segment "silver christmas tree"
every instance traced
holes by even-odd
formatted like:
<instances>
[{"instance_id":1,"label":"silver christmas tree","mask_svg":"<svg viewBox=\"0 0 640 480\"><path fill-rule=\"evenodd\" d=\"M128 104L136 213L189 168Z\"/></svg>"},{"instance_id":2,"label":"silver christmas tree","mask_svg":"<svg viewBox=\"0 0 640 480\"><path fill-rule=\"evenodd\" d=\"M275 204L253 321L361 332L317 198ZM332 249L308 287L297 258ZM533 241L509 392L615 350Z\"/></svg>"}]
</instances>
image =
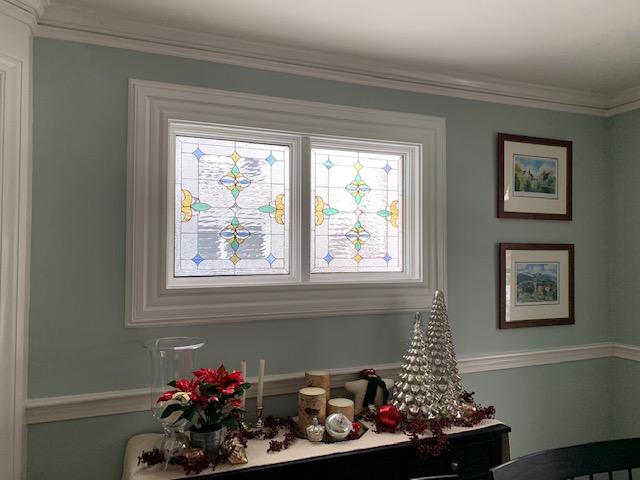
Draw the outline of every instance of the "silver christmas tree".
<instances>
[{"instance_id":1,"label":"silver christmas tree","mask_svg":"<svg viewBox=\"0 0 640 480\"><path fill-rule=\"evenodd\" d=\"M460 418L461 395L463 391L454 350L451 329L449 323L444 294L438 289L435 294L431 309L430 317L425 336L427 347L427 366L430 379L429 386L429 418Z\"/></svg>"},{"instance_id":2,"label":"silver christmas tree","mask_svg":"<svg viewBox=\"0 0 640 480\"><path fill-rule=\"evenodd\" d=\"M409 416L428 415L430 406L429 381L429 374L427 368L427 354L421 314L416 311L412 337L409 348L403 358L400 372L394 386L391 403L402 412L406 412Z\"/></svg>"}]
</instances>

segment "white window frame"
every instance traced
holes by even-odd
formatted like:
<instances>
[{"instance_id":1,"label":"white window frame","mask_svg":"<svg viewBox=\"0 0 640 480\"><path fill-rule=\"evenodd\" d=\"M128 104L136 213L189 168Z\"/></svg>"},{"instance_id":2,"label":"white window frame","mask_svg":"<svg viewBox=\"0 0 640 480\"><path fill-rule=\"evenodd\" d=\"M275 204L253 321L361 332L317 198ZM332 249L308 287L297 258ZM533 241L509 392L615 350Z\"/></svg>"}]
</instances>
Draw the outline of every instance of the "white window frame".
<instances>
[{"instance_id":1,"label":"white window frame","mask_svg":"<svg viewBox=\"0 0 640 480\"><path fill-rule=\"evenodd\" d=\"M382 313L423 310L429 307L436 289L446 290L446 215L445 122L443 118L342 106L131 79L129 87L129 115L127 201L126 299L126 327L143 327L219 323L270 319ZM258 139L265 130L287 137L291 143L290 223L301 228L290 228L291 254L289 275L259 275L260 283L243 284L229 277L202 277L195 280L208 283L196 287L173 277L174 179L171 162L175 154L172 144L177 133L189 131L191 135L199 123L204 136L214 130L220 132L229 127L246 131L247 138ZM404 260L404 272L340 274L310 273L309 237L311 216L310 179L310 149L312 144L343 146L349 142L367 141L383 150L393 143L396 153L398 144L406 144L405 161L408 172L403 175L404 248L413 253L413 261Z\"/></svg>"}]
</instances>

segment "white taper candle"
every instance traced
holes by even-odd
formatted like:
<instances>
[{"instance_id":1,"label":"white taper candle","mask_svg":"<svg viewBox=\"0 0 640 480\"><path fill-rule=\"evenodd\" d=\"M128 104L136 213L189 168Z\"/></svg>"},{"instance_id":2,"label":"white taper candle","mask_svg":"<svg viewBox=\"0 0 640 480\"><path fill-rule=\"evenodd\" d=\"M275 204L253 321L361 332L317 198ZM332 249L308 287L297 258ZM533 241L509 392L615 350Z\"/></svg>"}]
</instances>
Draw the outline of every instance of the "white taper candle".
<instances>
[{"instance_id":1,"label":"white taper candle","mask_svg":"<svg viewBox=\"0 0 640 480\"><path fill-rule=\"evenodd\" d=\"M260 358L259 365L259 374L258 381L257 398L257 402L256 407L259 409L263 407L263 390L264 386L265 364L265 360Z\"/></svg>"},{"instance_id":2,"label":"white taper candle","mask_svg":"<svg viewBox=\"0 0 640 480\"><path fill-rule=\"evenodd\" d=\"M245 383L247 380L246 376L247 370L247 364L246 360L241 360L241 372L243 380ZM241 405L241 407L244 411L246 404L246 390L244 390L242 394Z\"/></svg>"}]
</instances>

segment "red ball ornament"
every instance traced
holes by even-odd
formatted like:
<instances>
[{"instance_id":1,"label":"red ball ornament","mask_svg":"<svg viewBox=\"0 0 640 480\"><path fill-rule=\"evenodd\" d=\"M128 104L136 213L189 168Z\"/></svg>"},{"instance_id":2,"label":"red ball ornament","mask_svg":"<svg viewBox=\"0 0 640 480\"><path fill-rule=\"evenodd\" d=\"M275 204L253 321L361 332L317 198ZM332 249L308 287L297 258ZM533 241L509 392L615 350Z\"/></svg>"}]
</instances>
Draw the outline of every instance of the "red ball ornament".
<instances>
[{"instance_id":1,"label":"red ball ornament","mask_svg":"<svg viewBox=\"0 0 640 480\"><path fill-rule=\"evenodd\" d=\"M396 429L400 423L401 419L401 415L399 411L395 406L391 405L384 405L379 408L377 416L377 423L378 423L390 429Z\"/></svg>"}]
</instances>

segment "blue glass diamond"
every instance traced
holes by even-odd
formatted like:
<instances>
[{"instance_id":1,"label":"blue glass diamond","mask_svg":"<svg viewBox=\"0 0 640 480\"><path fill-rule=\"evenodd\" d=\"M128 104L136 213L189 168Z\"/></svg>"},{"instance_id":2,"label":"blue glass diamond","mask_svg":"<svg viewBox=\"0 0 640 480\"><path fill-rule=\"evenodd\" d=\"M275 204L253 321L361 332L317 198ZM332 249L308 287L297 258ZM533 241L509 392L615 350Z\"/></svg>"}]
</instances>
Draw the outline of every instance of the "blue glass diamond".
<instances>
[{"instance_id":1,"label":"blue glass diamond","mask_svg":"<svg viewBox=\"0 0 640 480\"><path fill-rule=\"evenodd\" d=\"M270 253L265 259L271 266L273 263L277 258Z\"/></svg>"},{"instance_id":2,"label":"blue glass diamond","mask_svg":"<svg viewBox=\"0 0 640 480\"><path fill-rule=\"evenodd\" d=\"M388 264L389 262L392 258L388 253L383 257L383 260Z\"/></svg>"},{"instance_id":3,"label":"blue glass diamond","mask_svg":"<svg viewBox=\"0 0 640 480\"><path fill-rule=\"evenodd\" d=\"M193 155L199 160L204 155L205 155L199 148L198 146L193 153Z\"/></svg>"},{"instance_id":4,"label":"blue glass diamond","mask_svg":"<svg viewBox=\"0 0 640 480\"><path fill-rule=\"evenodd\" d=\"M334 164L329 158L322 164L328 169L330 169L333 165L334 167Z\"/></svg>"},{"instance_id":5,"label":"blue glass diamond","mask_svg":"<svg viewBox=\"0 0 640 480\"><path fill-rule=\"evenodd\" d=\"M205 259L199 255L201 254L196 254L192 259L192 260L197 266Z\"/></svg>"},{"instance_id":6,"label":"blue glass diamond","mask_svg":"<svg viewBox=\"0 0 640 480\"><path fill-rule=\"evenodd\" d=\"M388 174L392 169L392 167L387 163L383 168L384 172Z\"/></svg>"},{"instance_id":7,"label":"blue glass diamond","mask_svg":"<svg viewBox=\"0 0 640 480\"><path fill-rule=\"evenodd\" d=\"M335 258L328 252L323 258L323 260L325 260L327 264L331 264L329 263Z\"/></svg>"},{"instance_id":8,"label":"blue glass diamond","mask_svg":"<svg viewBox=\"0 0 640 480\"><path fill-rule=\"evenodd\" d=\"M264 160L272 166L273 164L277 162L277 159L271 154Z\"/></svg>"}]
</instances>

